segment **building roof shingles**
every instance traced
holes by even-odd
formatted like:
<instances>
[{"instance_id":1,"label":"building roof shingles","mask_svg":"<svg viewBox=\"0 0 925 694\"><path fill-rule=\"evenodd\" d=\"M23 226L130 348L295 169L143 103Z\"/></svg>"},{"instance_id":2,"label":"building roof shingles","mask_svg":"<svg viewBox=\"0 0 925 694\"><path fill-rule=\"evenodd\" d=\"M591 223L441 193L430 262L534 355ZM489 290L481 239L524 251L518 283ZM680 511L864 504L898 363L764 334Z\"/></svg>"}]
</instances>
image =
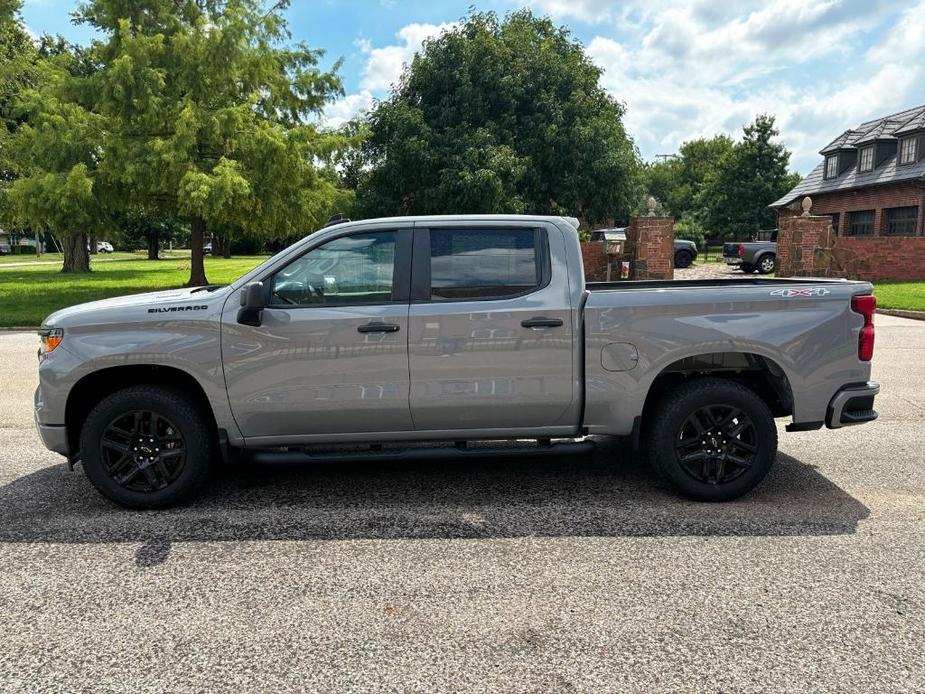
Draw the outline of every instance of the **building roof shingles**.
<instances>
[{"instance_id":1,"label":"building roof shingles","mask_svg":"<svg viewBox=\"0 0 925 694\"><path fill-rule=\"evenodd\" d=\"M907 180L925 179L925 158L911 165L898 166L895 154L883 164L868 172L860 173L855 166L835 178L824 179L824 162L818 165L794 188L781 198L770 205L770 207L782 207L805 195L839 191ZM858 143L869 142L879 139L892 139L899 135L925 130L925 105L863 123L858 128L846 130L819 153L826 154L841 149L849 149Z\"/></svg>"}]
</instances>

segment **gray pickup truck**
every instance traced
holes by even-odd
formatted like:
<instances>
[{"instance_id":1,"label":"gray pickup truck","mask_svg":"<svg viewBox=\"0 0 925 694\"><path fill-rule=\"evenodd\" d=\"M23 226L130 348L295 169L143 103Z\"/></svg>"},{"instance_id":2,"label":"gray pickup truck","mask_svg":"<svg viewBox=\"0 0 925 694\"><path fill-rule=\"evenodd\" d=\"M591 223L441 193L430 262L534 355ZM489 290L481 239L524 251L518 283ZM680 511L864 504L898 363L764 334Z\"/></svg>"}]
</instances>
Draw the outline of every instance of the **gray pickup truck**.
<instances>
[{"instance_id":1,"label":"gray pickup truck","mask_svg":"<svg viewBox=\"0 0 925 694\"><path fill-rule=\"evenodd\" d=\"M211 466L240 456L259 461L302 461L387 456L527 455L590 450L597 435L623 437L646 450L658 471L680 492L696 500L735 499L762 481L775 458L778 434L774 417L790 417L790 432L871 422L878 384L869 382L875 300L869 283L838 280L744 278L736 280L645 281L585 284L576 221L558 217L496 216L398 217L341 223L308 236L229 285L165 291L92 302L55 312L43 323L34 416L46 447L80 463L95 487L115 502L135 509L162 506L185 500L205 483Z\"/></svg>"},{"instance_id":2,"label":"gray pickup truck","mask_svg":"<svg viewBox=\"0 0 925 694\"><path fill-rule=\"evenodd\" d=\"M761 274L771 274L776 270L777 247L777 230L769 233L765 232L753 241L747 242L737 242L725 243L723 247L724 262L728 265L737 265L744 273L749 274L757 271ZM767 238L760 238L763 234Z\"/></svg>"}]
</instances>

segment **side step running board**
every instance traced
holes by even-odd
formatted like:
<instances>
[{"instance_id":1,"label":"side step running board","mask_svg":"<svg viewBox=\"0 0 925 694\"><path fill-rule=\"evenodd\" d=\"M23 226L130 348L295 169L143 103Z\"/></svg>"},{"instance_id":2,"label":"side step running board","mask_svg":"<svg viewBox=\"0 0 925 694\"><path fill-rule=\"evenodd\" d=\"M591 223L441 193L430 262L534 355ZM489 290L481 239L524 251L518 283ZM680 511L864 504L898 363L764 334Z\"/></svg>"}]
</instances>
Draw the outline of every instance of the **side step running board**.
<instances>
[{"instance_id":1,"label":"side step running board","mask_svg":"<svg viewBox=\"0 0 925 694\"><path fill-rule=\"evenodd\" d=\"M384 459L411 460L483 458L500 458L552 456L571 454L588 454L594 451L596 447L595 442L588 440L572 442L552 443L548 445L530 446L492 447L481 446L467 447L454 446L397 448L384 450L356 451L327 451L311 452L302 450L288 451L266 449L253 451L251 457L254 462L263 463L285 463L290 464L326 461L347 462L358 462Z\"/></svg>"}]
</instances>

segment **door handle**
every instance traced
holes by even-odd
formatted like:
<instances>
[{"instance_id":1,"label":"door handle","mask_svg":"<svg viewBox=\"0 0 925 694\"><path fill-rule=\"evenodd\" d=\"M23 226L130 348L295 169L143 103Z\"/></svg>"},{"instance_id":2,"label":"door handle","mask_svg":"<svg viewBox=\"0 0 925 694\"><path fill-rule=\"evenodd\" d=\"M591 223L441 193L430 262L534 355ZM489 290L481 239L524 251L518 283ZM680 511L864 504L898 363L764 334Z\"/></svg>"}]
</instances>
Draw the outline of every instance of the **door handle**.
<instances>
[{"instance_id":1,"label":"door handle","mask_svg":"<svg viewBox=\"0 0 925 694\"><path fill-rule=\"evenodd\" d=\"M377 332L390 333L399 331L400 327L398 324L375 322L370 323L358 326L357 330L361 333L373 333Z\"/></svg>"},{"instance_id":2,"label":"door handle","mask_svg":"<svg viewBox=\"0 0 925 694\"><path fill-rule=\"evenodd\" d=\"M529 328L542 327L561 327L563 324L563 319L540 317L533 317L535 318L526 319L521 322L521 326Z\"/></svg>"}]
</instances>

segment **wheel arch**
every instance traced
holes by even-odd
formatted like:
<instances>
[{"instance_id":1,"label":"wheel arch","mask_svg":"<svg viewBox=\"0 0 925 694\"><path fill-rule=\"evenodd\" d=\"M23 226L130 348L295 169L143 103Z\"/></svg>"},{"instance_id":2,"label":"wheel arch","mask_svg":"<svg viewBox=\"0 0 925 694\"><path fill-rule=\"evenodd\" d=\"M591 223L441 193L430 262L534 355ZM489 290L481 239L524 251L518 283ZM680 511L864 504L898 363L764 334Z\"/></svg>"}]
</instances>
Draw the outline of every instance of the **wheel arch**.
<instances>
[{"instance_id":1,"label":"wheel arch","mask_svg":"<svg viewBox=\"0 0 925 694\"><path fill-rule=\"evenodd\" d=\"M205 391L196 378L189 373L175 366L151 365L122 365L103 368L82 376L70 390L65 407L65 426L71 451L78 451L80 431L87 417L94 407L106 397L124 388L139 385L172 386L192 396L202 407L214 432L218 431L215 415Z\"/></svg>"},{"instance_id":2,"label":"wheel arch","mask_svg":"<svg viewBox=\"0 0 925 694\"><path fill-rule=\"evenodd\" d=\"M681 384L703 376L727 378L752 390L766 403L775 417L792 416L794 409L794 397L790 381L785 370L771 357L749 351L725 351L690 355L675 360L663 368L650 383L643 406L641 423L644 428L646 421L650 421L653 410L664 395Z\"/></svg>"}]
</instances>

